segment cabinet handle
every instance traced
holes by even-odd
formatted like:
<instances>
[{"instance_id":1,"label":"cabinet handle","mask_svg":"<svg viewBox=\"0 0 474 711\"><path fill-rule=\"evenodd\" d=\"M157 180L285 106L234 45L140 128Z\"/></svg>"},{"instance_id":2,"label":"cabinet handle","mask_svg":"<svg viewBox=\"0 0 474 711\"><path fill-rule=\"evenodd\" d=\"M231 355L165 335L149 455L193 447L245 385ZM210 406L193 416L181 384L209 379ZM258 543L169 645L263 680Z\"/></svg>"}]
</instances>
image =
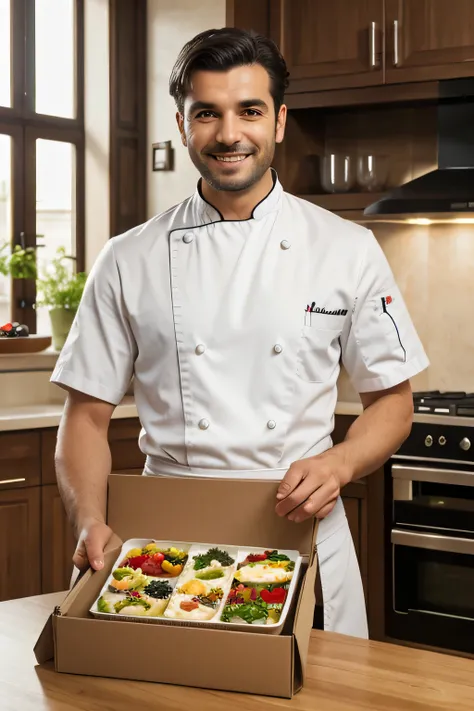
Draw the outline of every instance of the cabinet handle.
<instances>
[{"instance_id":1,"label":"cabinet handle","mask_svg":"<svg viewBox=\"0 0 474 711\"><path fill-rule=\"evenodd\" d=\"M376 52L376 42L377 22L370 22L369 43L370 66L372 69L378 67L377 57Z\"/></svg>"},{"instance_id":2,"label":"cabinet handle","mask_svg":"<svg viewBox=\"0 0 474 711\"><path fill-rule=\"evenodd\" d=\"M4 485L17 483L21 483L26 481L26 478L22 477L24 478L7 479L5 480L0 480L0 485Z\"/></svg>"},{"instance_id":3,"label":"cabinet handle","mask_svg":"<svg viewBox=\"0 0 474 711\"><path fill-rule=\"evenodd\" d=\"M394 19L393 26L394 51L394 56L393 63L394 67L399 65L399 21Z\"/></svg>"}]
</instances>

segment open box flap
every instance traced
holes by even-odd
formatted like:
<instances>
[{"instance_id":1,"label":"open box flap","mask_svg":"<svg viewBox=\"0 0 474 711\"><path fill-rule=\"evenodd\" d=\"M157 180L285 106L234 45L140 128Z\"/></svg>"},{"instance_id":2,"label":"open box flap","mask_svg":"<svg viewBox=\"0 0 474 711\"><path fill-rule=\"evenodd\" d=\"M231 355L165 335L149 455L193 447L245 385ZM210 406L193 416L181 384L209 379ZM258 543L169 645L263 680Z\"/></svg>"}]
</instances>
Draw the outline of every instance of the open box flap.
<instances>
[{"instance_id":1,"label":"open box flap","mask_svg":"<svg viewBox=\"0 0 474 711\"><path fill-rule=\"evenodd\" d=\"M298 691L303 685L307 659L311 631L313 626L314 610L316 601L315 596L315 584L318 564L316 544L318 528L318 521L314 520L312 552L309 561L309 566L305 574L301 589L295 616L293 631L295 643L294 654L294 692Z\"/></svg>"},{"instance_id":2,"label":"open box flap","mask_svg":"<svg viewBox=\"0 0 474 711\"><path fill-rule=\"evenodd\" d=\"M71 606L84 587L95 573L92 568L88 568L79 575L74 585L67 594L61 605L57 607L49 617L34 647L34 653L37 660L40 664L50 660L54 658L54 634L53 617L56 615L61 615L69 611ZM118 536L113 534L108 542L104 551L104 571L109 570L115 560L122 545L122 542Z\"/></svg>"},{"instance_id":3,"label":"open box flap","mask_svg":"<svg viewBox=\"0 0 474 711\"><path fill-rule=\"evenodd\" d=\"M219 479L169 478L117 474L109 476L107 523L123 541L132 538L163 538L180 542L196 542L297 550L302 554L312 556L316 529L312 520L297 524L277 515L275 511L278 482Z\"/></svg>"}]
</instances>

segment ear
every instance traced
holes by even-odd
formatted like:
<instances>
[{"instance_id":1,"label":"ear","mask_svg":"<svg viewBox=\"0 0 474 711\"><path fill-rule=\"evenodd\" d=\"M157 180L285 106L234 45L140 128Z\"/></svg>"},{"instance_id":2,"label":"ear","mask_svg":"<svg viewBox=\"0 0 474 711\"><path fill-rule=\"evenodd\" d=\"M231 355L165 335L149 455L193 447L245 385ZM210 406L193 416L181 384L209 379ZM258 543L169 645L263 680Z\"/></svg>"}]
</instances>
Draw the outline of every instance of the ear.
<instances>
[{"instance_id":1,"label":"ear","mask_svg":"<svg viewBox=\"0 0 474 711\"><path fill-rule=\"evenodd\" d=\"M283 104L280 108L277 118L276 125L276 138L275 136L276 143L281 143L284 138L287 116L287 107Z\"/></svg>"},{"instance_id":2,"label":"ear","mask_svg":"<svg viewBox=\"0 0 474 711\"><path fill-rule=\"evenodd\" d=\"M176 113L176 118L178 126L179 131L181 136L181 140L184 146L186 147L187 145L187 141L184 128L184 116L179 112Z\"/></svg>"}]
</instances>

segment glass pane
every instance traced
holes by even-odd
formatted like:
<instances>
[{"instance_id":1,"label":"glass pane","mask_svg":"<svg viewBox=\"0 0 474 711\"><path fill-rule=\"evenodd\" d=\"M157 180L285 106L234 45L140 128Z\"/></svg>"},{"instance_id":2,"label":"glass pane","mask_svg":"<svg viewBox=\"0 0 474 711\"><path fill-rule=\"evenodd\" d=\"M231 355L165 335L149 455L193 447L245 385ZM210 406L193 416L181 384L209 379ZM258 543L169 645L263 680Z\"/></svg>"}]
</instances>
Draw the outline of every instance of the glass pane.
<instances>
[{"instance_id":1,"label":"glass pane","mask_svg":"<svg viewBox=\"0 0 474 711\"><path fill-rule=\"evenodd\" d=\"M0 0L0 105L10 107L11 105L11 59L10 36L10 0Z\"/></svg>"},{"instance_id":2,"label":"glass pane","mask_svg":"<svg viewBox=\"0 0 474 711\"><path fill-rule=\"evenodd\" d=\"M0 134L0 251L0 259L10 254L10 246L12 238L12 187L11 164L11 140L10 136ZM11 320L11 315L10 292L10 279L6 276L0 273L0 326Z\"/></svg>"},{"instance_id":3,"label":"glass pane","mask_svg":"<svg viewBox=\"0 0 474 711\"><path fill-rule=\"evenodd\" d=\"M36 81L35 87L36 99L36 112L43 114L68 118L75 118L75 0L35 0L35 47Z\"/></svg>"},{"instance_id":4,"label":"glass pane","mask_svg":"<svg viewBox=\"0 0 474 711\"><path fill-rule=\"evenodd\" d=\"M38 271L40 277L51 270L51 262L57 256L58 247L64 247L68 255L75 255L75 230L76 224L75 201L75 146L69 143L41 139L37 139L36 144L36 226L38 249ZM38 306L37 311L37 334L51 334L51 328L48 306ZM71 262L71 268L75 271L75 262Z\"/></svg>"}]
</instances>

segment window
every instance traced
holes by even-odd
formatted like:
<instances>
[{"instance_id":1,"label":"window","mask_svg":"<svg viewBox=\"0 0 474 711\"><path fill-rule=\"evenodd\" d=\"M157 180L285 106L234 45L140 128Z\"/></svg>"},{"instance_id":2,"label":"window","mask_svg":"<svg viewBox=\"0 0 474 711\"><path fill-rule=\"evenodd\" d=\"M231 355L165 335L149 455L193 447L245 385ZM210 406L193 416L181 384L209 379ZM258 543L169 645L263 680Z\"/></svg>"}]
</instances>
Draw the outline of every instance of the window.
<instances>
[{"instance_id":1,"label":"window","mask_svg":"<svg viewBox=\"0 0 474 711\"><path fill-rule=\"evenodd\" d=\"M84 270L84 71L83 0L0 0L0 248L5 242L36 248L38 269L40 274L61 245L76 259L76 269ZM50 325L46 309L36 308L36 282L26 279L10 280L0 274L0 321L16 320L27 324L32 332L50 333Z\"/></svg>"}]
</instances>

